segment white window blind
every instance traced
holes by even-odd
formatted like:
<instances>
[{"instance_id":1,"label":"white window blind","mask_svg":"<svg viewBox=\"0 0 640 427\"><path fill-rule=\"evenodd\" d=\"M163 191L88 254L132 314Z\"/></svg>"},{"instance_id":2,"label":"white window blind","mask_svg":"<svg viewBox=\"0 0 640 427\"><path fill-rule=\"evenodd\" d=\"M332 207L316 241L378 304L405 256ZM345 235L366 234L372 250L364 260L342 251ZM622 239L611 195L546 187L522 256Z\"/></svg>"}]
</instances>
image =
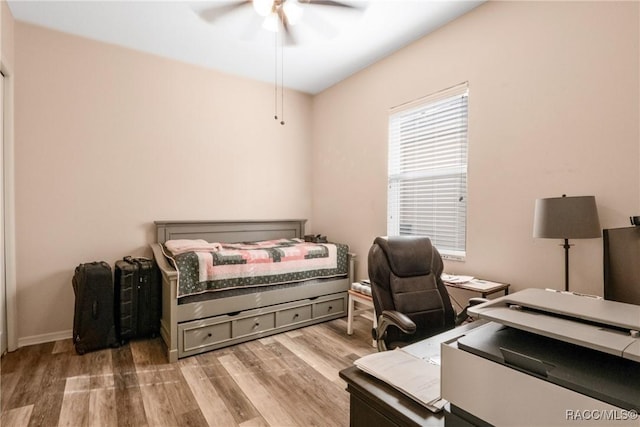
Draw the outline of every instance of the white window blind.
<instances>
[{"instance_id":1,"label":"white window blind","mask_svg":"<svg viewBox=\"0 0 640 427\"><path fill-rule=\"evenodd\" d=\"M464 83L455 87L392 109L389 121L388 222L388 235L416 235L429 237L444 257L456 259L464 259L466 248L467 176L467 156L468 84Z\"/></svg>"}]
</instances>

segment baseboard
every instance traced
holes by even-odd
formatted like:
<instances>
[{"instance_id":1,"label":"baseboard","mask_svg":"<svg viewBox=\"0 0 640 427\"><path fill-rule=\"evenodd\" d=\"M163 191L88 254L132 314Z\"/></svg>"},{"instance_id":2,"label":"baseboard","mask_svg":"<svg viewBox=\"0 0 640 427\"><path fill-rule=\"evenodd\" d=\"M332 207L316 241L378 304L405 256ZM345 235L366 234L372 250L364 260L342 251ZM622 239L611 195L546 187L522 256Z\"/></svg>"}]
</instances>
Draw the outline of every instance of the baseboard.
<instances>
[{"instance_id":1,"label":"baseboard","mask_svg":"<svg viewBox=\"0 0 640 427\"><path fill-rule=\"evenodd\" d=\"M72 338L73 334L73 330L67 330L63 331L31 336L19 338L18 341L18 347L22 347L26 346L39 344L46 343L54 341L63 340Z\"/></svg>"}]
</instances>

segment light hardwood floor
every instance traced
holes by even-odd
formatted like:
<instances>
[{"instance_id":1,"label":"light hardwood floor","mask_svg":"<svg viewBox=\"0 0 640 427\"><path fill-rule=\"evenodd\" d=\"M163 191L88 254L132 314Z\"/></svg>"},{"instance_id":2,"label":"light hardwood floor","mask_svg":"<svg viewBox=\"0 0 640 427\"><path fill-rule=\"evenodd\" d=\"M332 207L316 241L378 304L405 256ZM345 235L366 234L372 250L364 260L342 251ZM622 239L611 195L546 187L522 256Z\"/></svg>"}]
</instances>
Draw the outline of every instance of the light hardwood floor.
<instances>
[{"instance_id":1,"label":"light hardwood floor","mask_svg":"<svg viewBox=\"0 0 640 427\"><path fill-rule=\"evenodd\" d=\"M354 322L354 335L346 335L346 318L336 320L183 359L173 364L167 364L161 339L138 340L116 349L108 349L77 356L70 340L25 347L2 357L0 369L1 393L1 426L16 426L250 426L349 426L349 398L338 372L359 357L374 352L370 337L371 321L357 316Z\"/></svg>"}]
</instances>

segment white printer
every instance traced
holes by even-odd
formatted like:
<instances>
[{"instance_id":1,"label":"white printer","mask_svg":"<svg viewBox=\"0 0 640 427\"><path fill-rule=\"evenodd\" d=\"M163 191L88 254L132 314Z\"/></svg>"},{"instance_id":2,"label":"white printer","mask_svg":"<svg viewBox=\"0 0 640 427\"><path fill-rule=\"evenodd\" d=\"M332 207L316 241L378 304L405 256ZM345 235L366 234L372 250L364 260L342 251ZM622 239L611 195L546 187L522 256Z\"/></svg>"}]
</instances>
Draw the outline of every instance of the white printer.
<instances>
[{"instance_id":1,"label":"white printer","mask_svg":"<svg viewBox=\"0 0 640 427\"><path fill-rule=\"evenodd\" d=\"M528 289L469 308L469 315L490 321L453 341L441 344L441 396L450 402L450 425L539 426L574 426L591 425L640 426L638 415L640 408L640 306L569 293L539 289Z\"/></svg>"}]
</instances>

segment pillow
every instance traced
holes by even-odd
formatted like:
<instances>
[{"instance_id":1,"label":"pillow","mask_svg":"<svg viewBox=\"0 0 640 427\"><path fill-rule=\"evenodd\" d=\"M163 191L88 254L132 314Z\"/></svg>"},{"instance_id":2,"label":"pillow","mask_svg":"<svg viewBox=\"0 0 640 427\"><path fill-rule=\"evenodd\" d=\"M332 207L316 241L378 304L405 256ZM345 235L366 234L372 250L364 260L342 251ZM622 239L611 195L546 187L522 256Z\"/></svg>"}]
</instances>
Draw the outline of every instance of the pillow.
<instances>
[{"instance_id":1,"label":"pillow","mask_svg":"<svg viewBox=\"0 0 640 427\"><path fill-rule=\"evenodd\" d=\"M222 245L219 243L210 243L202 239L197 239L193 240L189 239L177 239L166 241L164 245L174 256L188 252L208 252L221 250Z\"/></svg>"}]
</instances>

